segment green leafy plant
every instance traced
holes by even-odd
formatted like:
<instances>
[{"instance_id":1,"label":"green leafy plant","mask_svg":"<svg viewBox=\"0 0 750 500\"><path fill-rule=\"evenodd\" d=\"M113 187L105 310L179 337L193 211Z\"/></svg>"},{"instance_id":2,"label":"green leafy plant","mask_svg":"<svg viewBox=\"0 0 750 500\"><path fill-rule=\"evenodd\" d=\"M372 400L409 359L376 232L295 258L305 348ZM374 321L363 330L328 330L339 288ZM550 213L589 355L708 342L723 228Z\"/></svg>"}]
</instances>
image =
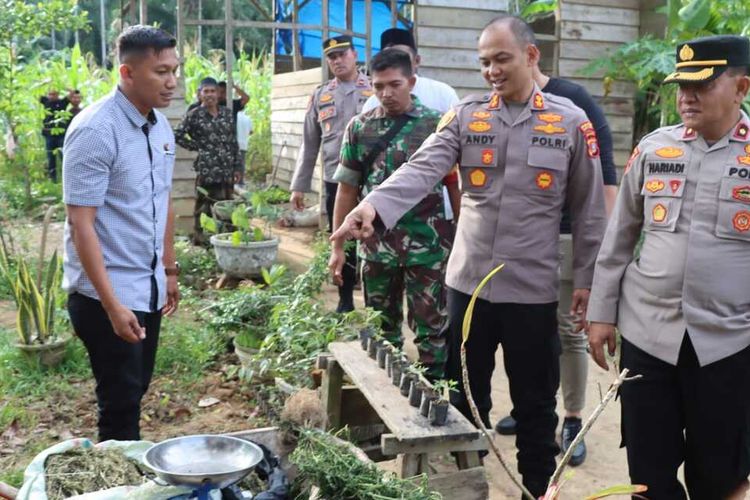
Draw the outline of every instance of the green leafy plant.
<instances>
[{"instance_id":1,"label":"green leafy plant","mask_svg":"<svg viewBox=\"0 0 750 500\"><path fill-rule=\"evenodd\" d=\"M440 400L449 400L449 396L451 392L458 392L458 386L457 381L450 379L442 379L437 381L432 384L434 389Z\"/></svg>"},{"instance_id":2,"label":"green leafy plant","mask_svg":"<svg viewBox=\"0 0 750 500\"><path fill-rule=\"evenodd\" d=\"M262 268L261 273L264 282L268 288L277 288L283 283L286 278L288 270L286 266L279 264L273 264L270 269Z\"/></svg>"},{"instance_id":3,"label":"green leafy plant","mask_svg":"<svg viewBox=\"0 0 750 500\"><path fill-rule=\"evenodd\" d=\"M61 273L61 263L55 251L47 264L43 279L38 282L33 279L26 262L21 258L16 256L13 260L15 261L16 273L12 271L11 260L4 248L0 246L0 273L10 288L17 308L17 332L20 340L24 345L44 344L55 338L54 334L56 303L59 292ZM40 268L44 263L40 261Z\"/></svg>"}]
</instances>

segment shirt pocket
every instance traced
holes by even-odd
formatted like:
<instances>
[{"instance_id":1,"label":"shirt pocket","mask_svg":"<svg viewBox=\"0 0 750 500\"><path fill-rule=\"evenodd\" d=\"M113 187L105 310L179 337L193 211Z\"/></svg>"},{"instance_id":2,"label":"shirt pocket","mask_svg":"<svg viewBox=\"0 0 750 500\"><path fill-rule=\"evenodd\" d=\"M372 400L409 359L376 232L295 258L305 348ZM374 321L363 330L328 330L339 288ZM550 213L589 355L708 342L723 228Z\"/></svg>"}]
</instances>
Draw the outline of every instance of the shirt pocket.
<instances>
[{"instance_id":1,"label":"shirt pocket","mask_svg":"<svg viewBox=\"0 0 750 500\"><path fill-rule=\"evenodd\" d=\"M336 136L335 119L337 115L337 110L333 102L320 107L318 113L318 121L319 121L322 133L322 138L326 140Z\"/></svg>"},{"instance_id":2,"label":"shirt pocket","mask_svg":"<svg viewBox=\"0 0 750 500\"><path fill-rule=\"evenodd\" d=\"M568 152L565 150L541 147L530 147L528 151L527 168L523 170L520 180L522 184L522 191L532 195L548 197L557 197L562 195L567 180L568 160Z\"/></svg>"},{"instance_id":3,"label":"shirt pocket","mask_svg":"<svg viewBox=\"0 0 750 500\"><path fill-rule=\"evenodd\" d=\"M715 231L716 237L744 241L750 241L750 180L725 177L722 180L719 194L718 211Z\"/></svg>"},{"instance_id":4,"label":"shirt pocket","mask_svg":"<svg viewBox=\"0 0 750 500\"><path fill-rule=\"evenodd\" d=\"M462 190L469 193L486 191L490 189L497 174L497 146L464 146L461 152L460 163L460 171L462 183Z\"/></svg>"},{"instance_id":5,"label":"shirt pocket","mask_svg":"<svg viewBox=\"0 0 750 500\"><path fill-rule=\"evenodd\" d=\"M674 232L677 224L683 201L685 176L673 175L646 175L641 192L644 197L644 230Z\"/></svg>"},{"instance_id":6,"label":"shirt pocket","mask_svg":"<svg viewBox=\"0 0 750 500\"><path fill-rule=\"evenodd\" d=\"M174 146L171 146L170 150L164 150L160 151L154 148L154 154L153 158L154 164L153 172L154 186L154 194L158 195L170 189L175 161Z\"/></svg>"}]
</instances>

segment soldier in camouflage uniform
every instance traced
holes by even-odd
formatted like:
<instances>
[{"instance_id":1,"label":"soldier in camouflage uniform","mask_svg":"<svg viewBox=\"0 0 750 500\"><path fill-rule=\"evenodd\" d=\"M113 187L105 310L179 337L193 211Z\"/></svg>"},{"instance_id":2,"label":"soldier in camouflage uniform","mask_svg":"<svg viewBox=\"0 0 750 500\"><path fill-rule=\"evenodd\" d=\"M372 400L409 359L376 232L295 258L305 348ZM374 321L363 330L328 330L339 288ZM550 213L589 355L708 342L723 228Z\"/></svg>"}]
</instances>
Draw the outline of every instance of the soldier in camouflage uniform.
<instances>
[{"instance_id":1,"label":"soldier in camouflage uniform","mask_svg":"<svg viewBox=\"0 0 750 500\"><path fill-rule=\"evenodd\" d=\"M365 304L382 313L383 329L388 340L399 346L402 342L401 334L403 293L406 289L409 327L415 332L420 361L427 367L429 378L443 377L446 354L444 328L446 319L445 304L444 274L451 243L452 225L445 217L441 182L419 204L407 213L390 232L375 235L360 244L360 257L363 261ZM435 129L440 119L440 113L423 106L415 96L409 95L415 81L408 54L395 49L387 49L372 59L373 84L382 106L352 118L345 133L340 162L333 179L340 182L334 212L334 224L336 228L355 204L359 193L366 194L383 182L418 149L421 144ZM406 123L373 160L368 166L367 157L374 146L400 120ZM343 247L335 244L330 264L335 280L339 279L343 262Z\"/></svg>"},{"instance_id":2,"label":"soldier in camouflage uniform","mask_svg":"<svg viewBox=\"0 0 750 500\"><path fill-rule=\"evenodd\" d=\"M194 213L194 241L198 244L204 243L203 233L200 224L200 215L204 213L210 215L213 202L222 200L231 199L234 184L241 170L240 158L232 110L218 104L218 83L212 78L205 78L200 85L201 105L188 112L181 123L175 130L175 140L181 146L192 151L197 151L198 155L194 163L194 168L197 173L196 186L205 190L206 194L197 189Z\"/></svg>"}]
</instances>

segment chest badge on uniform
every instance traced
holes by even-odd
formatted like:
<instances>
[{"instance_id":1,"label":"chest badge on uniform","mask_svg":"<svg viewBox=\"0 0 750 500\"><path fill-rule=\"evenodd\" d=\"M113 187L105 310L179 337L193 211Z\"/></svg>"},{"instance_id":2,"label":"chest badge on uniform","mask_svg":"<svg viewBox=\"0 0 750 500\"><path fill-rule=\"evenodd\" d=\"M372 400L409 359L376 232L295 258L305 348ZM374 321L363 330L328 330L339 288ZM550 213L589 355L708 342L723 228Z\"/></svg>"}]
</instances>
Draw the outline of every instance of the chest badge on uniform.
<instances>
[{"instance_id":1,"label":"chest badge on uniform","mask_svg":"<svg viewBox=\"0 0 750 500\"><path fill-rule=\"evenodd\" d=\"M326 132L329 132L331 129L331 124L330 122L326 122L324 127Z\"/></svg>"},{"instance_id":2,"label":"chest badge on uniform","mask_svg":"<svg viewBox=\"0 0 750 500\"><path fill-rule=\"evenodd\" d=\"M483 169L478 168L471 171L469 175L469 181L473 187L482 187L486 184L487 180L487 175Z\"/></svg>"},{"instance_id":3,"label":"chest badge on uniform","mask_svg":"<svg viewBox=\"0 0 750 500\"><path fill-rule=\"evenodd\" d=\"M654 206L652 210L652 218L653 222L660 223L665 221L668 212L666 207L660 203Z\"/></svg>"},{"instance_id":4,"label":"chest badge on uniform","mask_svg":"<svg viewBox=\"0 0 750 500\"><path fill-rule=\"evenodd\" d=\"M542 121L546 123L557 123L561 122L563 118L561 115L553 113L542 113L538 115L537 114L537 118Z\"/></svg>"},{"instance_id":5,"label":"chest badge on uniform","mask_svg":"<svg viewBox=\"0 0 750 500\"><path fill-rule=\"evenodd\" d=\"M536 184L540 189L545 190L549 189L553 185L554 178L553 174L547 171L539 173L536 177Z\"/></svg>"},{"instance_id":6,"label":"chest badge on uniform","mask_svg":"<svg viewBox=\"0 0 750 500\"><path fill-rule=\"evenodd\" d=\"M335 107L330 107L328 108L323 110L319 112L318 117L318 121L323 121L335 115Z\"/></svg>"},{"instance_id":7,"label":"chest badge on uniform","mask_svg":"<svg viewBox=\"0 0 750 500\"><path fill-rule=\"evenodd\" d=\"M322 103L327 103L333 100L333 95L331 94L324 94L319 98L319 102Z\"/></svg>"},{"instance_id":8,"label":"chest badge on uniform","mask_svg":"<svg viewBox=\"0 0 750 500\"><path fill-rule=\"evenodd\" d=\"M486 120L490 119L492 115L490 112L486 111L475 111L472 113L472 117L478 120Z\"/></svg>"},{"instance_id":9,"label":"chest badge on uniform","mask_svg":"<svg viewBox=\"0 0 750 500\"><path fill-rule=\"evenodd\" d=\"M494 150L490 149L483 149L482 152L481 156L481 160L484 165L489 165L494 164Z\"/></svg>"},{"instance_id":10,"label":"chest badge on uniform","mask_svg":"<svg viewBox=\"0 0 750 500\"><path fill-rule=\"evenodd\" d=\"M566 129L562 127L556 126L551 123L547 123L544 125L538 125L534 126L533 130L535 131L542 132L546 134L561 134L566 132Z\"/></svg>"},{"instance_id":11,"label":"chest badge on uniform","mask_svg":"<svg viewBox=\"0 0 750 500\"><path fill-rule=\"evenodd\" d=\"M475 132L485 132L490 131L492 127L491 123L484 121L471 121L468 126L469 129Z\"/></svg>"},{"instance_id":12,"label":"chest badge on uniform","mask_svg":"<svg viewBox=\"0 0 750 500\"><path fill-rule=\"evenodd\" d=\"M744 150L746 154L747 155L740 155L737 157L737 161L742 164L746 165L750 165L750 144L749 144L745 146Z\"/></svg>"},{"instance_id":13,"label":"chest badge on uniform","mask_svg":"<svg viewBox=\"0 0 750 500\"><path fill-rule=\"evenodd\" d=\"M750 228L750 212L743 210L736 213L733 218L733 225L736 230L742 232L747 232Z\"/></svg>"},{"instance_id":14,"label":"chest badge on uniform","mask_svg":"<svg viewBox=\"0 0 750 500\"><path fill-rule=\"evenodd\" d=\"M683 181L674 179L669 181L670 188L672 191L672 193L676 193L679 189L682 184L682 182Z\"/></svg>"},{"instance_id":15,"label":"chest badge on uniform","mask_svg":"<svg viewBox=\"0 0 750 500\"><path fill-rule=\"evenodd\" d=\"M673 147L666 147L655 150L655 154L660 157L672 159L673 158L677 158L683 156L684 152L681 148Z\"/></svg>"},{"instance_id":16,"label":"chest badge on uniform","mask_svg":"<svg viewBox=\"0 0 750 500\"><path fill-rule=\"evenodd\" d=\"M456 115L455 110L451 109L443 115L436 128L436 132L440 132L442 130L453 121Z\"/></svg>"},{"instance_id":17,"label":"chest badge on uniform","mask_svg":"<svg viewBox=\"0 0 750 500\"><path fill-rule=\"evenodd\" d=\"M750 185L745 185L741 186L738 186L732 189L732 198L741 202L750 203Z\"/></svg>"},{"instance_id":18,"label":"chest badge on uniform","mask_svg":"<svg viewBox=\"0 0 750 500\"><path fill-rule=\"evenodd\" d=\"M664 189L665 184L662 180L658 179L654 179L646 182L645 187L648 192L652 193L656 193Z\"/></svg>"}]
</instances>

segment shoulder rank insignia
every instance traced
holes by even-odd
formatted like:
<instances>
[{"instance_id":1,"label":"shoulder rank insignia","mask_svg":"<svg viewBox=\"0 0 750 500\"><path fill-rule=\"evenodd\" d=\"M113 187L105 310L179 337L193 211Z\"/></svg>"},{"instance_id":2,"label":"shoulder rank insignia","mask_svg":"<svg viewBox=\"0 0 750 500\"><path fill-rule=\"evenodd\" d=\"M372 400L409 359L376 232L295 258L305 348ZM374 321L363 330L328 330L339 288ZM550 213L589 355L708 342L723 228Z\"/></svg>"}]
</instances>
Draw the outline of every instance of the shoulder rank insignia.
<instances>
[{"instance_id":1,"label":"shoulder rank insignia","mask_svg":"<svg viewBox=\"0 0 750 500\"><path fill-rule=\"evenodd\" d=\"M536 177L536 184L540 189L545 190L549 189L552 186L554 178L553 173L545 171L540 173Z\"/></svg>"},{"instance_id":2,"label":"shoulder rank insignia","mask_svg":"<svg viewBox=\"0 0 750 500\"><path fill-rule=\"evenodd\" d=\"M561 134L566 132L566 129L562 127L556 126L551 123L548 123L544 125L537 125L533 127L534 131L542 132L546 134Z\"/></svg>"},{"instance_id":3,"label":"shoulder rank insignia","mask_svg":"<svg viewBox=\"0 0 750 500\"><path fill-rule=\"evenodd\" d=\"M697 134L695 130L691 128L685 128L684 132L683 130L682 140L692 140L696 138Z\"/></svg>"},{"instance_id":4,"label":"shoulder rank insignia","mask_svg":"<svg viewBox=\"0 0 750 500\"><path fill-rule=\"evenodd\" d=\"M655 154L660 157L665 158L671 159L676 158L683 156L684 152L681 148L673 147L663 147L655 151Z\"/></svg>"},{"instance_id":5,"label":"shoulder rank insignia","mask_svg":"<svg viewBox=\"0 0 750 500\"><path fill-rule=\"evenodd\" d=\"M436 128L436 132L440 132L455 119L456 113L454 109L451 109L443 115Z\"/></svg>"},{"instance_id":6,"label":"shoulder rank insignia","mask_svg":"<svg viewBox=\"0 0 750 500\"><path fill-rule=\"evenodd\" d=\"M482 168L477 168L472 170L469 174L469 180L472 186L477 187L482 187L486 184L487 180L487 175Z\"/></svg>"},{"instance_id":7,"label":"shoulder rank insignia","mask_svg":"<svg viewBox=\"0 0 750 500\"><path fill-rule=\"evenodd\" d=\"M662 180L658 179L654 179L646 182L645 187L648 192L652 193L656 193L664 189L665 184Z\"/></svg>"},{"instance_id":8,"label":"shoulder rank insignia","mask_svg":"<svg viewBox=\"0 0 750 500\"><path fill-rule=\"evenodd\" d=\"M469 129L475 132L485 132L491 130L492 126L490 122L484 121L473 121L468 124Z\"/></svg>"},{"instance_id":9,"label":"shoulder rank insignia","mask_svg":"<svg viewBox=\"0 0 750 500\"><path fill-rule=\"evenodd\" d=\"M653 222L660 223L665 221L667 216L667 208L663 204L659 203L653 207L652 212L652 218Z\"/></svg>"},{"instance_id":10,"label":"shoulder rank insignia","mask_svg":"<svg viewBox=\"0 0 750 500\"><path fill-rule=\"evenodd\" d=\"M538 92L534 94L533 101L533 108L536 109L544 109L545 105L545 102L543 97L541 93Z\"/></svg>"},{"instance_id":11,"label":"shoulder rank insignia","mask_svg":"<svg viewBox=\"0 0 750 500\"><path fill-rule=\"evenodd\" d=\"M745 210L741 210L736 213L733 218L733 225L736 230L740 232L747 232L750 228L750 212Z\"/></svg>"},{"instance_id":12,"label":"shoulder rank insignia","mask_svg":"<svg viewBox=\"0 0 750 500\"><path fill-rule=\"evenodd\" d=\"M501 102L500 97L498 94L492 94L488 105L488 109L493 110L499 109L500 107Z\"/></svg>"},{"instance_id":13,"label":"shoulder rank insignia","mask_svg":"<svg viewBox=\"0 0 750 500\"><path fill-rule=\"evenodd\" d=\"M737 139L746 140L748 136L749 131L747 126L743 120L737 126L734 132L733 138Z\"/></svg>"},{"instance_id":14,"label":"shoulder rank insignia","mask_svg":"<svg viewBox=\"0 0 750 500\"><path fill-rule=\"evenodd\" d=\"M542 113L537 115L537 118L542 121L546 123L557 123L561 121L562 121L563 117L561 115L553 113Z\"/></svg>"},{"instance_id":15,"label":"shoulder rank insignia","mask_svg":"<svg viewBox=\"0 0 750 500\"><path fill-rule=\"evenodd\" d=\"M475 111L472 113L472 117L479 120L486 120L490 118L491 118L492 114L490 112L486 111Z\"/></svg>"},{"instance_id":16,"label":"shoulder rank insignia","mask_svg":"<svg viewBox=\"0 0 750 500\"><path fill-rule=\"evenodd\" d=\"M640 153L639 147L638 149L637 145L634 149L625 166L623 175L627 173L639 155Z\"/></svg>"}]
</instances>

